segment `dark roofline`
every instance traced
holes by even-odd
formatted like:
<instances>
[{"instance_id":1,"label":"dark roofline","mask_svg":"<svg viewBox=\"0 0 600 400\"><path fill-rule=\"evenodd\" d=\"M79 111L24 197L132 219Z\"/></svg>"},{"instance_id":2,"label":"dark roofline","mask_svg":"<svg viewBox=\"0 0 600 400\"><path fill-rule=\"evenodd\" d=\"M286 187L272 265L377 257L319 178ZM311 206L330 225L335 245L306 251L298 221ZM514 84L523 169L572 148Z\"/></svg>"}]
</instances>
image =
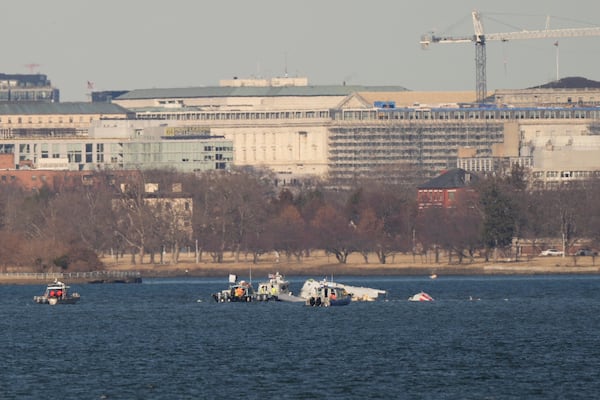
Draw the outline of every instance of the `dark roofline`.
<instances>
[{"instance_id":1,"label":"dark roofline","mask_svg":"<svg viewBox=\"0 0 600 400\"><path fill-rule=\"evenodd\" d=\"M50 85L50 81L47 78L47 74L12 74L0 73L0 80L15 80L20 82L37 83L41 82L47 85Z\"/></svg>"},{"instance_id":2,"label":"dark roofline","mask_svg":"<svg viewBox=\"0 0 600 400\"><path fill-rule=\"evenodd\" d=\"M592 80L582 77L567 77L554 81L548 83L530 88L528 89L571 89L600 88L600 82Z\"/></svg>"},{"instance_id":3,"label":"dark roofline","mask_svg":"<svg viewBox=\"0 0 600 400\"><path fill-rule=\"evenodd\" d=\"M131 115L131 111L119 105L110 103L68 102L63 103L41 102L10 102L8 103L0 103L0 115L34 115L71 114L75 115L80 114L122 114Z\"/></svg>"},{"instance_id":4,"label":"dark roofline","mask_svg":"<svg viewBox=\"0 0 600 400\"><path fill-rule=\"evenodd\" d=\"M328 85L320 86L293 86L271 87L254 87L250 86L234 87L223 86L172 88L138 89L133 90L118 97L117 100L149 99L164 98L187 98L210 97L279 97L292 96L296 97L305 96L346 96L355 92L392 92L407 91L405 87L397 86Z\"/></svg>"},{"instance_id":5,"label":"dark roofline","mask_svg":"<svg viewBox=\"0 0 600 400\"><path fill-rule=\"evenodd\" d=\"M463 169L456 168L447 171L417 187L417 189L450 189L463 188L471 185L479 180L478 176Z\"/></svg>"}]
</instances>

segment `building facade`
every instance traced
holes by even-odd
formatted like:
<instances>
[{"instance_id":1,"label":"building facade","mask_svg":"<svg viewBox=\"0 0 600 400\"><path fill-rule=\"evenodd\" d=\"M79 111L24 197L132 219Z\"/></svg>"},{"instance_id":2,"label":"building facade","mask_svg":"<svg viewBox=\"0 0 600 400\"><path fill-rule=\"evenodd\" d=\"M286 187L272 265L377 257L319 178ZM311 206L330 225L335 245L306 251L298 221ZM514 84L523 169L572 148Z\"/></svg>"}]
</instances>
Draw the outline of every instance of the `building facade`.
<instances>
[{"instance_id":1,"label":"building facade","mask_svg":"<svg viewBox=\"0 0 600 400\"><path fill-rule=\"evenodd\" d=\"M425 177L436 177L440 171L458 167L476 173L504 173L517 163L527 167L538 177L568 179L595 174L600 165L594 152L600 135L600 109L594 105L594 89L530 89L519 91L496 91L496 104L476 106L474 92L413 92L397 86L310 86L306 79L253 80L233 78L216 87L134 90L122 94L110 103L53 103L33 105L22 103L0 104L0 154L14 154L14 167L81 170L96 168L142 168L146 165L175 167L182 170L227 169L229 165L268 167L274 171L283 185L315 178L330 178L342 185L376 170L389 172L405 165L423 171Z\"/></svg>"},{"instance_id":2,"label":"building facade","mask_svg":"<svg viewBox=\"0 0 600 400\"><path fill-rule=\"evenodd\" d=\"M468 198L476 195L472 185L478 181L478 176L470 173L462 169L455 168L447 171L444 171L439 175L421 185L417 188L417 202L420 210L430 208L455 208L460 201L464 201Z\"/></svg>"},{"instance_id":3,"label":"building facade","mask_svg":"<svg viewBox=\"0 0 600 400\"><path fill-rule=\"evenodd\" d=\"M131 113L120 106L108 103L73 103L29 104L9 103L0 105L0 153L3 157L3 168L10 169L66 170L75 171L117 169L121 170L169 168L185 172L197 172L215 169L230 169L233 159L233 146L230 140L213 134L202 126L189 125L182 127L175 121L138 121L130 119Z\"/></svg>"},{"instance_id":4,"label":"building facade","mask_svg":"<svg viewBox=\"0 0 600 400\"><path fill-rule=\"evenodd\" d=\"M59 102L60 98L58 89L52 86L46 75L40 74L10 74L0 73L0 102Z\"/></svg>"},{"instance_id":5,"label":"building facade","mask_svg":"<svg viewBox=\"0 0 600 400\"><path fill-rule=\"evenodd\" d=\"M240 80L237 86L177 89L152 89L130 92L116 99L116 103L132 110L139 119L147 118L174 121L184 124L202 124L214 132L233 140L235 165L267 166L275 171L283 183L301 180L308 176L331 178L342 184L358 177L370 174L375 170L389 170L405 164L422 170L429 177L434 177L442 170L458 167L479 173L505 173L516 163L533 169L546 168L535 161L540 138L569 136L576 142L580 138L599 134L600 109L568 102L568 97L591 91L573 90L567 95L560 91L559 107L533 106L529 100L519 103L520 91L502 91L497 100L513 99L517 104L528 104L521 107L500 103L480 107L474 106L475 92L412 92L399 87L321 86L273 87L262 81L256 88L248 80ZM588 166L590 172L600 167L595 164Z\"/></svg>"},{"instance_id":6,"label":"building facade","mask_svg":"<svg viewBox=\"0 0 600 400\"><path fill-rule=\"evenodd\" d=\"M115 104L103 103L28 103L11 102L13 103L0 103L0 140L27 139L47 138L56 139L69 139L87 136L91 122L103 119L128 119L134 115L128 110Z\"/></svg>"}]
</instances>

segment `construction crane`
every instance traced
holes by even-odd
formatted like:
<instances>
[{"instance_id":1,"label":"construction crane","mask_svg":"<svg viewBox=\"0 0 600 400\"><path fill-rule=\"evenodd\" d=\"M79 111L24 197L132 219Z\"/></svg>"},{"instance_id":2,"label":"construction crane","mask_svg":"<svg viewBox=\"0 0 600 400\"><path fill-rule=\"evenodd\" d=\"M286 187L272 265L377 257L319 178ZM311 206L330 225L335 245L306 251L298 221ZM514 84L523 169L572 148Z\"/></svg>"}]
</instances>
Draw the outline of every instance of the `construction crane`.
<instances>
[{"instance_id":1,"label":"construction crane","mask_svg":"<svg viewBox=\"0 0 600 400\"><path fill-rule=\"evenodd\" d=\"M486 68L486 42L491 40L498 41L505 41L521 39L560 38L569 37L600 36L600 27L586 28L551 29L537 30L525 30L516 32L496 33L492 33L488 34L484 33L483 25L479 11L472 11L472 17L475 34L471 36L455 37L435 36L433 33L422 35L420 42L422 49L428 49L429 45L435 43L474 43L476 54L475 58L476 68L476 97L478 103L483 103L487 95Z\"/></svg>"}]
</instances>

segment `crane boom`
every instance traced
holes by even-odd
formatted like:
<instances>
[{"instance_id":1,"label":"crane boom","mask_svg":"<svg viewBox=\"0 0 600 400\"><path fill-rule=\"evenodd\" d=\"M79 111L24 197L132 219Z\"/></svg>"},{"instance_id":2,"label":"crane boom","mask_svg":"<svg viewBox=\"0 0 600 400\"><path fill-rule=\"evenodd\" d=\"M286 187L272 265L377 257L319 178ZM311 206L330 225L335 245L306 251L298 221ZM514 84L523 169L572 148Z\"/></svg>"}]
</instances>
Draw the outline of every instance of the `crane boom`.
<instances>
[{"instance_id":1,"label":"crane boom","mask_svg":"<svg viewBox=\"0 0 600 400\"><path fill-rule=\"evenodd\" d=\"M565 29L537 30L485 34L484 36L486 41L505 41L527 39L560 38L600 36L600 28L569 28ZM441 43L473 43L477 40L475 35L469 36L452 37L446 36L436 36L432 34L426 34L421 37L420 43L423 49L427 49L430 44Z\"/></svg>"},{"instance_id":2,"label":"crane boom","mask_svg":"<svg viewBox=\"0 0 600 400\"><path fill-rule=\"evenodd\" d=\"M600 36L600 28L566 28L568 29L537 30L502 33L485 34L486 40L494 40L505 41L521 39L530 39L553 38L578 37L593 36Z\"/></svg>"},{"instance_id":3,"label":"crane boom","mask_svg":"<svg viewBox=\"0 0 600 400\"><path fill-rule=\"evenodd\" d=\"M479 11L473 11L472 15L474 30L474 35L468 36L437 36L432 33L423 35L422 34L420 42L422 49L428 49L430 44L439 43L474 43L476 50L476 89L477 101L483 103L487 94L486 71L486 58L485 45L486 41L505 41L527 39L558 38L583 37L590 36L600 36L600 27L533 30L526 30L514 32L496 33L485 34Z\"/></svg>"}]
</instances>

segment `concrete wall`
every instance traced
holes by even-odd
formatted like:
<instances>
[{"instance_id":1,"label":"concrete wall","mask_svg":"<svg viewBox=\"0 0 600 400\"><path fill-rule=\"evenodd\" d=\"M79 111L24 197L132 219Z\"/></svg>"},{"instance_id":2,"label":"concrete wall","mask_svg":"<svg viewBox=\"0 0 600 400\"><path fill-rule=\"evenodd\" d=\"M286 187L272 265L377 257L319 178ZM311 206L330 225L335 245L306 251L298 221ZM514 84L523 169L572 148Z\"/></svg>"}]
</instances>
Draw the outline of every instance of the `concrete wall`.
<instances>
[{"instance_id":1,"label":"concrete wall","mask_svg":"<svg viewBox=\"0 0 600 400\"><path fill-rule=\"evenodd\" d=\"M600 170L600 136L560 137L554 137L542 137L536 138L533 142L533 152L534 168L541 170Z\"/></svg>"}]
</instances>

